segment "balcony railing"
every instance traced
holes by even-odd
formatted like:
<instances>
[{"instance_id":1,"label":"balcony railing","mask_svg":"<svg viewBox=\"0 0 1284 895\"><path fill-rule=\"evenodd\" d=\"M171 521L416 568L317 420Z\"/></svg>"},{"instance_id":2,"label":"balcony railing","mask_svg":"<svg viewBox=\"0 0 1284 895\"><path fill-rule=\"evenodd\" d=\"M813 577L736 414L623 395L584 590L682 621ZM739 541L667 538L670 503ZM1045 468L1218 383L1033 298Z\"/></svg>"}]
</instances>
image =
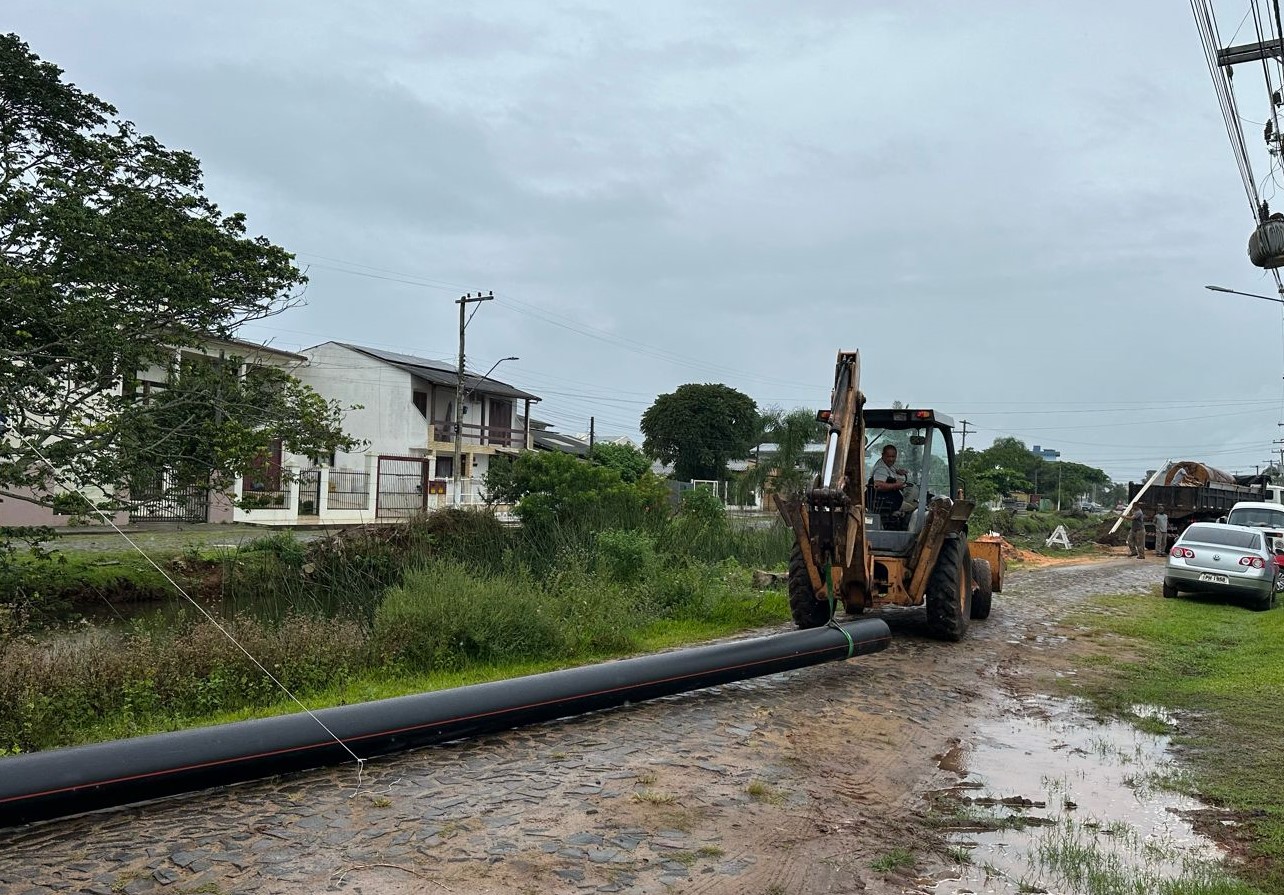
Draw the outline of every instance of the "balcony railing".
<instances>
[{"instance_id":1,"label":"balcony railing","mask_svg":"<svg viewBox=\"0 0 1284 895\"><path fill-rule=\"evenodd\" d=\"M525 430L504 426L485 425L465 422L460 425L463 443L467 445L489 445L507 447L524 447ZM453 442L455 438L455 422L442 420L432 422L432 440L439 442Z\"/></svg>"}]
</instances>

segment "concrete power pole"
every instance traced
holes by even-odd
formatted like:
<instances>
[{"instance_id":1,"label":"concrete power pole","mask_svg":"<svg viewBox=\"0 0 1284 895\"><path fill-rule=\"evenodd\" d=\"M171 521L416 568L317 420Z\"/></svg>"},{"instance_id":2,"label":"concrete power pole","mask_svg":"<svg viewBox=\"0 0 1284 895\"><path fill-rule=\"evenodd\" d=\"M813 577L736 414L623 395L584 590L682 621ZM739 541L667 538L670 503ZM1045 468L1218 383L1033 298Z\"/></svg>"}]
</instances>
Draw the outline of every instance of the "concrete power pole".
<instances>
[{"instance_id":1,"label":"concrete power pole","mask_svg":"<svg viewBox=\"0 0 1284 895\"><path fill-rule=\"evenodd\" d=\"M459 306L459 347L457 371L457 384L455 405L454 438L454 455L452 471L454 483L454 495L453 502L456 506L461 503L462 479L462 438L465 356L465 335L467 324L471 317L466 318L467 305L495 299L492 292L484 296L479 293L474 297L470 292L456 301Z\"/></svg>"},{"instance_id":2,"label":"concrete power pole","mask_svg":"<svg viewBox=\"0 0 1284 895\"><path fill-rule=\"evenodd\" d=\"M589 451L591 453L595 445L595 417L591 415L590 419L589 442Z\"/></svg>"}]
</instances>

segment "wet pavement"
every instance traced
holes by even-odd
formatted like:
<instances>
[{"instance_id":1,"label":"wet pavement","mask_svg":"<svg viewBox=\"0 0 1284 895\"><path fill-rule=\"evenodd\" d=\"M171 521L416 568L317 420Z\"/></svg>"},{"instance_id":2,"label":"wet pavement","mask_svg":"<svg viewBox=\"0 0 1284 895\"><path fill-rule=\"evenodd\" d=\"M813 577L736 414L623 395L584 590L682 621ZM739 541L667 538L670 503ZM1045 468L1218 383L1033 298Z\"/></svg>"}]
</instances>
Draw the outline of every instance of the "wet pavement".
<instances>
[{"instance_id":1,"label":"wet pavement","mask_svg":"<svg viewBox=\"0 0 1284 895\"><path fill-rule=\"evenodd\" d=\"M924 783L940 773L934 760L995 702L1000 673L1065 642L1055 619L1087 596L1100 593L1150 594L1160 579L1162 563L1121 560L1012 574L989 622L977 623L961 645L925 640L921 611L888 614L897 638L885 653L370 762L361 781L351 765L0 832L0 892L39 895L52 892L128 893L161 892L259 893L350 892L562 892L931 891L921 879L875 869L875 859L909 842Z\"/></svg>"},{"instance_id":2,"label":"wet pavement","mask_svg":"<svg viewBox=\"0 0 1284 895\"><path fill-rule=\"evenodd\" d=\"M1196 832L1189 818L1209 807L1160 785L1175 774L1168 736L1146 733L1124 722L1096 719L1077 701L1035 695L1002 700L1003 716L980 724L963 743L941 756L940 767L958 781L936 794L938 806L953 809L952 840L966 850L967 861L932 890L937 895L1015 895L1042 890L1069 895L1087 895L1102 891L1162 891L1165 881L1179 879L1209 881L1221 877L1217 845Z\"/></svg>"}]
</instances>

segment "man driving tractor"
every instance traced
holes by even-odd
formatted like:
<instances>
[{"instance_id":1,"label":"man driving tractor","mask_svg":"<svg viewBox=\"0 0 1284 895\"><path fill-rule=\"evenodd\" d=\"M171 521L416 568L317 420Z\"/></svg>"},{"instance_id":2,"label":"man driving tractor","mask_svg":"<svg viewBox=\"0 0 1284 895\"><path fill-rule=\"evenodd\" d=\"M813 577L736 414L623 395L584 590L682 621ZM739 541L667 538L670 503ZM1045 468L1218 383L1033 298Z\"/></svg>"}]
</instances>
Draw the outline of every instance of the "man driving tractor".
<instances>
[{"instance_id":1,"label":"man driving tractor","mask_svg":"<svg viewBox=\"0 0 1284 895\"><path fill-rule=\"evenodd\" d=\"M907 470L896 466L898 451L896 445L888 443L883 446L880 458L873 466L869 482L872 490L871 509L880 515L880 523L883 530L905 530L908 524L908 514L900 514L904 499L904 491L909 485L907 478Z\"/></svg>"}]
</instances>

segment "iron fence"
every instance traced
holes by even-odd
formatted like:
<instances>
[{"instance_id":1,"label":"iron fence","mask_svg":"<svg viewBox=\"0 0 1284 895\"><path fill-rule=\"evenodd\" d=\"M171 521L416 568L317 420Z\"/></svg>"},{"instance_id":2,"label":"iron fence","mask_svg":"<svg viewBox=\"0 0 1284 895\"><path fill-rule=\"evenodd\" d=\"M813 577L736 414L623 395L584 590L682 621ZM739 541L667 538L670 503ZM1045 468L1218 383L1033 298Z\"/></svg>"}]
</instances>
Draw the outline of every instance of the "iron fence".
<instances>
[{"instance_id":1,"label":"iron fence","mask_svg":"<svg viewBox=\"0 0 1284 895\"><path fill-rule=\"evenodd\" d=\"M332 510L369 510L369 494L370 472L363 470L333 468L329 471L327 493L327 509Z\"/></svg>"},{"instance_id":2,"label":"iron fence","mask_svg":"<svg viewBox=\"0 0 1284 895\"><path fill-rule=\"evenodd\" d=\"M159 521L170 522L203 522L208 520L209 498L208 487L197 485L176 488L171 484L172 475L168 472L136 479L131 483L130 492L131 508L129 514L131 522Z\"/></svg>"}]
</instances>

